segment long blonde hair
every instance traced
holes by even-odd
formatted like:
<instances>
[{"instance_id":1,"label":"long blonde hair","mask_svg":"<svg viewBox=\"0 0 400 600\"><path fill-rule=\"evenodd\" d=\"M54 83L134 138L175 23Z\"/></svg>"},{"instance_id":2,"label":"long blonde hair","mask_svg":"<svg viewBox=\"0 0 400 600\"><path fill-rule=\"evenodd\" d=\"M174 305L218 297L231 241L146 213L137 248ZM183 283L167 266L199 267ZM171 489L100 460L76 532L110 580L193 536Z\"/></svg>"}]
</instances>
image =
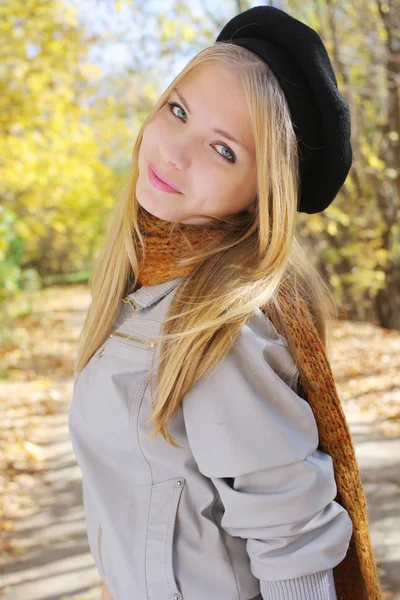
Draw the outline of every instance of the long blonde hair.
<instances>
[{"instance_id":1,"label":"long blonde hair","mask_svg":"<svg viewBox=\"0 0 400 600\"><path fill-rule=\"evenodd\" d=\"M170 84L142 125L133 149L130 181L122 194L89 282L92 299L80 337L75 371L80 372L107 337L118 316L122 298L135 288L138 281L140 252L145 246L138 219L139 204L135 193L138 176L138 155L144 128L167 101L172 89L194 68L210 60L216 61L239 74L250 113L256 150L257 196L251 211L220 219L226 228L223 243L213 248L203 248L191 257L182 260L182 264L196 263L174 294L160 332L160 358L157 368L156 388L150 422L155 422L151 437L160 433L172 446L178 446L167 429L168 421L176 412L189 389L229 352L244 323L257 308L271 306L279 314L277 295L281 285L290 280L295 296L306 302L322 342L326 348L327 323L336 310L333 298L326 284L305 254L296 237L298 193L298 154L296 138L286 98L272 71L261 59L243 47L220 41L204 49L194 57ZM183 221L171 221L171 231Z\"/></svg>"}]
</instances>

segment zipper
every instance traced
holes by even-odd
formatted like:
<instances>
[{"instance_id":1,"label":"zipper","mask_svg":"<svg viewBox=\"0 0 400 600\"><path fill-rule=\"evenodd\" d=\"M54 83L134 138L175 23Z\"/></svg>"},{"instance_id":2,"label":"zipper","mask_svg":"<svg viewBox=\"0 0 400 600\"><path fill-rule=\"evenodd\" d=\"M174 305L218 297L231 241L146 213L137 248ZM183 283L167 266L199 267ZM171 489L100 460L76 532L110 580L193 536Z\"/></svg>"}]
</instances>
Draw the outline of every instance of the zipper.
<instances>
[{"instance_id":1,"label":"zipper","mask_svg":"<svg viewBox=\"0 0 400 600\"><path fill-rule=\"evenodd\" d=\"M125 334L120 334L122 333L115 332L108 337L110 338L117 337L121 337L121 338L134 341L153 348L156 346L156 342L152 340L146 340L142 338L139 338ZM104 354L105 350L105 345L100 351L98 355L100 357Z\"/></svg>"},{"instance_id":2,"label":"zipper","mask_svg":"<svg viewBox=\"0 0 400 600\"><path fill-rule=\"evenodd\" d=\"M103 573L103 576L105 576L105 572L103 563L102 558L101 547L102 533L103 531L100 523L99 522L98 541L98 549L99 557Z\"/></svg>"},{"instance_id":3,"label":"zipper","mask_svg":"<svg viewBox=\"0 0 400 600\"><path fill-rule=\"evenodd\" d=\"M155 347L156 343L152 340L146 340L139 338L134 337L126 334L123 334L116 332L108 336L111 338L115 336L120 337L141 343L151 347Z\"/></svg>"}]
</instances>

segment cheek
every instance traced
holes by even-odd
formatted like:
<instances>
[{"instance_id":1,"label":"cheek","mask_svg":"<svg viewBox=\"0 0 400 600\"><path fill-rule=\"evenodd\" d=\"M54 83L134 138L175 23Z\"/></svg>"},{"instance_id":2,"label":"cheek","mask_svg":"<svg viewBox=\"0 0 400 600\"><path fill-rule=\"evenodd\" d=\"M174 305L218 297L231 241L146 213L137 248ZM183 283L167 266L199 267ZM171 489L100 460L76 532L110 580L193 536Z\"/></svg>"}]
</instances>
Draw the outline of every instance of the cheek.
<instances>
[{"instance_id":1,"label":"cheek","mask_svg":"<svg viewBox=\"0 0 400 600\"><path fill-rule=\"evenodd\" d=\"M241 174L242 175L236 174L224 178L224 182L221 182L220 186L218 186L218 193L222 203L224 204L228 203L234 211L238 211L242 209L242 204L246 205L249 198L253 197L253 192L249 183L249 180Z\"/></svg>"},{"instance_id":2,"label":"cheek","mask_svg":"<svg viewBox=\"0 0 400 600\"><path fill-rule=\"evenodd\" d=\"M148 125L147 125L143 132L141 147L142 150L147 148L152 145L152 141L154 137L154 128L152 123Z\"/></svg>"},{"instance_id":3,"label":"cheek","mask_svg":"<svg viewBox=\"0 0 400 600\"><path fill-rule=\"evenodd\" d=\"M159 131L160 127L160 125L156 122L160 120L156 118L155 116L152 121L144 128L142 138L142 144L148 145L155 138L156 134L156 130Z\"/></svg>"},{"instance_id":4,"label":"cheek","mask_svg":"<svg viewBox=\"0 0 400 600\"><path fill-rule=\"evenodd\" d=\"M146 127L142 136L148 139L154 140L160 137L160 134L167 131L168 125L164 116L159 113L154 116L152 120Z\"/></svg>"}]
</instances>

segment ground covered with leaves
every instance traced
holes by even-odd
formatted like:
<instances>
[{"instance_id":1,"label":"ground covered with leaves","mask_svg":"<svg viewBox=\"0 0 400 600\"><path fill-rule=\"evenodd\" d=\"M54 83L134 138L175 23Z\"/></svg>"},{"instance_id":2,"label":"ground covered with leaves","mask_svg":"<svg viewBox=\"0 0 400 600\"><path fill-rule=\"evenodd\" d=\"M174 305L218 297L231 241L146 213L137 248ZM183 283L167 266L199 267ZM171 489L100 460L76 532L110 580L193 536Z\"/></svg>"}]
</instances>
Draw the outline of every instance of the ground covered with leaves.
<instances>
[{"instance_id":1,"label":"ground covered with leaves","mask_svg":"<svg viewBox=\"0 0 400 600\"><path fill-rule=\"evenodd\" d=\"M88 291L80 285L48 289L31 295L33 313L13 320L12 330L0 344L0 413L2 426L0 432L0 556L15 555L21 551L17 537L13 536L16 522L37 511L37 507L32 504L32 490L43 478L45 472L46 426L46 416L57 415L59 408L66 400L66 393L70 393L70 386L82 316L89 302ZM74 323L74 316L79 315L77 319Z\"/></svg>"}]
</instances>

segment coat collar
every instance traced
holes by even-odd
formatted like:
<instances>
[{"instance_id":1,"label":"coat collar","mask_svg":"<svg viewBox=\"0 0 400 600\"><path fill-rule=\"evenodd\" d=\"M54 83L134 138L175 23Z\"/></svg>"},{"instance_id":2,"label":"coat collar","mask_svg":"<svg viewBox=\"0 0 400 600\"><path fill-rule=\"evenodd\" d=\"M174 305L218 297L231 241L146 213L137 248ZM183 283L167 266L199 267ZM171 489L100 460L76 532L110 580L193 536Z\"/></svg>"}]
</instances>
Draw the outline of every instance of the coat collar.
<instances>
[{"instance_id":1,"label":"coat collar","mask_svg":"<svg viewBox=\"0 0 400 600\"><path fill-rule=\"evenodd\" d=\"M163 283L154 285L144 285L137 290L125 296L124 301L130 304L134 310L140 310L151 306L166 296L171 291L179 285L186 277L184 276L180 276Z\"/></svg>"}]
</instances>

